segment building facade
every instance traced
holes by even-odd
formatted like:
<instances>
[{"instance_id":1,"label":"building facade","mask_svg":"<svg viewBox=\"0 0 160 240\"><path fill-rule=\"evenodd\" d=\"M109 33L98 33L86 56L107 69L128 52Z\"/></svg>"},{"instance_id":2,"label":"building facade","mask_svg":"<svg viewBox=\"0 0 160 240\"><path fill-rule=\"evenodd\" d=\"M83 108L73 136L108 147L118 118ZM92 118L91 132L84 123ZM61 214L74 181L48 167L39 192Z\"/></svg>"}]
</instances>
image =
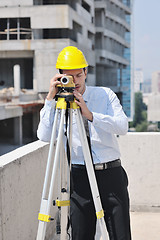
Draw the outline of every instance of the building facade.
<instances>
[{"instance_id":1,"label":"building facade","mask_svg":"<svg viewBox=\"0 0 160 240\"><path fill-rule=\"evenodd\" d=\"M2 0L0 3L0 40L1 44L0 53L0 58L1 72L0 81L4 81L4 86L8 86L13 85L13 78L12 69L14 64L20 64L21 68L21 88L26 88L33 89L38 92L44 92L48 91L49 80L56 71L55 66L56 59L59 52L62 48L68 45L73 45L78 47L84 52L89 63L88 76L88 84L93 85L99 85L111 87L119 96L123 104L125 104L125 94L131 91L130 87L131 77L130 63L131 55L131 37L130 39L131 23L130 19L131 11L131 1L129 0L45 0L7 0L9 1ZM126 82L128 77L128 85Z\"/></svg>"},{"instance_id":2,"label":"building facade","mask_svg":"<svg viewBox=\"0 0 160 240\"><path fill-rule=\"evenodd\" d=\"M151 94L149 95L148 102L148 121L157 122L160 127L160 71L157 71L152 73L151 88Z\"/></svg>"},{"instance_id":3,"label":"building facade","mask_svg":"<svg viewBox=\"0 0 160 240\"><path fill-rule=\"evenodd\" d=\"M158 72L153 72L152 74L152 78L151 83L152 93L160 93L160 71L156 71Z\"/></svg>"},{"instance_id":4,"label":"building facade","mask_svg":"<svg viewBox=\"0 0 160 240\"><path fill-rule=\"evenodd\" d=\"M130 19L132 5L132 1L116 0L104 0L102 1L95 1L95 18L96 34L95 41L96 63L96 84L110 87L114 92L116 92L119 98L128 117L131 117L132 113L131 109L132 103L131 86L132 82L131 75L131 34L130 36L131 28L131 17Z\"/></svg>"},{"instance_id":5,"label":"building facade","mask_svg":"<svg viewBox=\"0 0 160 240\"><path fill-rule=\"evenodd\" d=\"M134 92L138 92L143 90L143 84L144 80L143 71L140 67L139 69L136 69L134 73Z\"/></svg>"}]
</instances>

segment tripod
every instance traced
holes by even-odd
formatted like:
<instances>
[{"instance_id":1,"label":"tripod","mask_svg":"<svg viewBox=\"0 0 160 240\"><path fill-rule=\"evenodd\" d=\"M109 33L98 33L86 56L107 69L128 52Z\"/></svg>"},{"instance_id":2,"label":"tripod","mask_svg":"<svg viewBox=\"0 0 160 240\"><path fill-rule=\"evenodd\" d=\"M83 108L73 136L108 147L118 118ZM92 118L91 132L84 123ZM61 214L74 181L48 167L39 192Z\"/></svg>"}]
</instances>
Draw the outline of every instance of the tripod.
<instances>
[{"instance_id":1,"label":"tripod","mask_svg":"<svg viewBox=\"0 0 160 240\"><path fill-rule=\"evenodd\" d=\"M61 161L62 166L64 164L61 160L68 157L64 149L63 139L64 123L65 115L67 110L69 110L69 121L68 125L69 139L68 138L70 154L72 147L72 115L74 112L75 116L77 125L80 139L84 156L85 163L90 185L96 212L97 219L98 219L101 231L102 239L105 240L107 239L107 232L106 225L104 219L104 213L102 207L97 184L92 161L89 147L85 129L82 117L79 106L74 102L74 97L70 102L65 95L64 97L59 97L57 101L56 106L55 114L52 131L49 152L44 183L41 202L39 217L38 216L39 222L37 237L37 240L45 240L46 229L47 223L54 219L49 215L52 202L54 187L59 161ZM67 179L63 180L66 186L61 191L61 200L56 200L56 205L61 208L61 216L64 216L61 219L61 240L67 240L67 230L68 210L70 203L70 183L69 178ZM57 141L56 147L55 147L57 124L59 119L59 125ZM47 186L49 185L49 192L47 197ZM70 162L68 169L70 172L71 164ZM51 166L51 165L54 158L53 167ZM50 186L49 183L49 177L51 173L50 179ZM51 167L52 167L52 173L51 171Z\"/></svg>"}]
</instances>

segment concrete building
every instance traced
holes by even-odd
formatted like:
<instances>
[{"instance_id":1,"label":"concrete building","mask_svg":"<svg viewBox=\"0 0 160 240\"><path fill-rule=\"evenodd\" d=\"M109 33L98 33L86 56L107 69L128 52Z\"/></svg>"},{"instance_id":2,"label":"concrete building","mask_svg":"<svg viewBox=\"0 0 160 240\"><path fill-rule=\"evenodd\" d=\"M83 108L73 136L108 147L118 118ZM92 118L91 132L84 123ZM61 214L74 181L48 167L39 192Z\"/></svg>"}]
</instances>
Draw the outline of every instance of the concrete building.
<instances>
[{"instance_id":1,"label":"concrete building","mask_svg":"<svg viewBox=\"0 0 160 240\"><path fill-rule=\"evenodd\" d=\"M24 0L22 1L6 1L1 1L0 16L1 26L0 64L2 69L1 78L4 82L4 86L13 86L13 82L12 69L15 64L19 64L21 67L21 88L33 89L34 91L41 92L47 92L49 87L49 80L57 71L55 68L56 59L58 54L62 49L64 47L68 45L75 45L82 49L85 53L91 68L95 68L95 52L93 51L95 30L93 22L94 16L94 1L88 1L42 1ZM94 73L90 74L90 67L89 72L88 80L94 84L95 84Z\"/></svg>"},{"instance_id":2,"label":"concrete building","mask_svg":"<svg viewBox=\"0 0 160 240\"><path fill-rule=\"evenodd\" d=\"M63 48L69 45L77 46L84 52L89 64L87 82L88 85L98 85L107 86L116 92L121 101L127 116L131 117L132 100L131 91L131 83L132 85L131 72L131 16L132 0L43 0L1 0L0 5L0 88L14 88L14 96L20 97L20 101L39 101L38 94L45 95L49 88L49 82L51 78L57 71L55 67L57 55ZM15 65L20 65L20 83L14 81L14 77L13 70ZM35 118L32 112L36 113L35 109L32 109L27 121ZM39 110L42 105L38 102L36 111ZM25 107L26 110L32 106ZM24 109L24 104L21 104Z\"/></svg>"}]
</instances>

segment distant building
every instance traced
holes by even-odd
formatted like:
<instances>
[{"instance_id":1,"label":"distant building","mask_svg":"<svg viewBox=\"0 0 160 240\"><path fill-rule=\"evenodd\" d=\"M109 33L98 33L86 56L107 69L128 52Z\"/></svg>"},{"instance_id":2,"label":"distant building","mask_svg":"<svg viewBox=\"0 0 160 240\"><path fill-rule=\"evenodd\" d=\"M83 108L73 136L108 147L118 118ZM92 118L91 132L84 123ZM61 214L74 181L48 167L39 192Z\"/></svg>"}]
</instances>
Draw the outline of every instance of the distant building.
<instances>
[{"instance_id":1,"label":"distant building","mask_svg":"<svg viewBox=\"0 0 160 240\"><path fill-rule=\"evenodd\" d=\"M143 70L140 68L138 69L136 69L134 73L134 92L137 92L142 91L142 88L144 80Z\"/></svg>"},{"instance_id":2,"label":"distant building","mask_svg":"<svg viewBox=\"0 0 160 240\"><path fill-rule=\"evenodd\" d=\"M156 71L158 72L153 72L152 75L152 93L160 93L160 71Z\"/></svg>"},{"instance_id":3,"label":"distant building","mask_svg":"<svg viewBox=\"0 0 160 240\"><path fill-rule=\"evenodd\" d=\"M159 94L153 93L153 94L149 96L148 101L148 121L156 122L160 122L160 92Z\"/></svg>"},{"instance_id":4,"label":"distant building","mask_svg":"<svg viewBox=\"0 0 160 240\"><path fill-rule=\"evenodd\" d=\"M151 93L151 79L144 79L142 89L142 91L144 94Z\"/></svg>"},{"instance_id":5,"label":"distant building","mask_svg":"<svg viewBox=\"0 0 160 240\"><path fill-rule=\"evenodd\" d=\"M151 93L148 99L148 121L156 122L160 122L160 71L157 71L152 73L151 88Z\"/></svg>"}]
</instances>

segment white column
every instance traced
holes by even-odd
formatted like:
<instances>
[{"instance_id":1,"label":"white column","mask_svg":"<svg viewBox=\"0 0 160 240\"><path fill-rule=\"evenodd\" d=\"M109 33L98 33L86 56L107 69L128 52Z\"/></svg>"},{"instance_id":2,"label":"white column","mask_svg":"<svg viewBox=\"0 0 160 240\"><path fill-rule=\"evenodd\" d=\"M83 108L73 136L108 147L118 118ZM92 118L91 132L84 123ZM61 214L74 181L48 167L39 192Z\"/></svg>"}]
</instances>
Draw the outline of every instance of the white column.
<instances>
[{"instance_id":1,"label":"white column","mask_svg":"<svg viewBox=\"0 0 160 240\"><path fill-rule=\"evenodd\" d=\"M16 64L18 65L14 65L13 69L14 77L14 91L16 96L19 96L20 94L20 65Z\"/></svg>"},{"instance_id":2,"label":"white column","mask_svg":"<svg viewBox=\"0 0 160 240\"><path fill-rule=\"evenodd\" d=\"M9 33L10 27L10 23L8 17L7 20L7 40L9 40L9 36L10 32Z\"/></svg>"}]
</instances>

